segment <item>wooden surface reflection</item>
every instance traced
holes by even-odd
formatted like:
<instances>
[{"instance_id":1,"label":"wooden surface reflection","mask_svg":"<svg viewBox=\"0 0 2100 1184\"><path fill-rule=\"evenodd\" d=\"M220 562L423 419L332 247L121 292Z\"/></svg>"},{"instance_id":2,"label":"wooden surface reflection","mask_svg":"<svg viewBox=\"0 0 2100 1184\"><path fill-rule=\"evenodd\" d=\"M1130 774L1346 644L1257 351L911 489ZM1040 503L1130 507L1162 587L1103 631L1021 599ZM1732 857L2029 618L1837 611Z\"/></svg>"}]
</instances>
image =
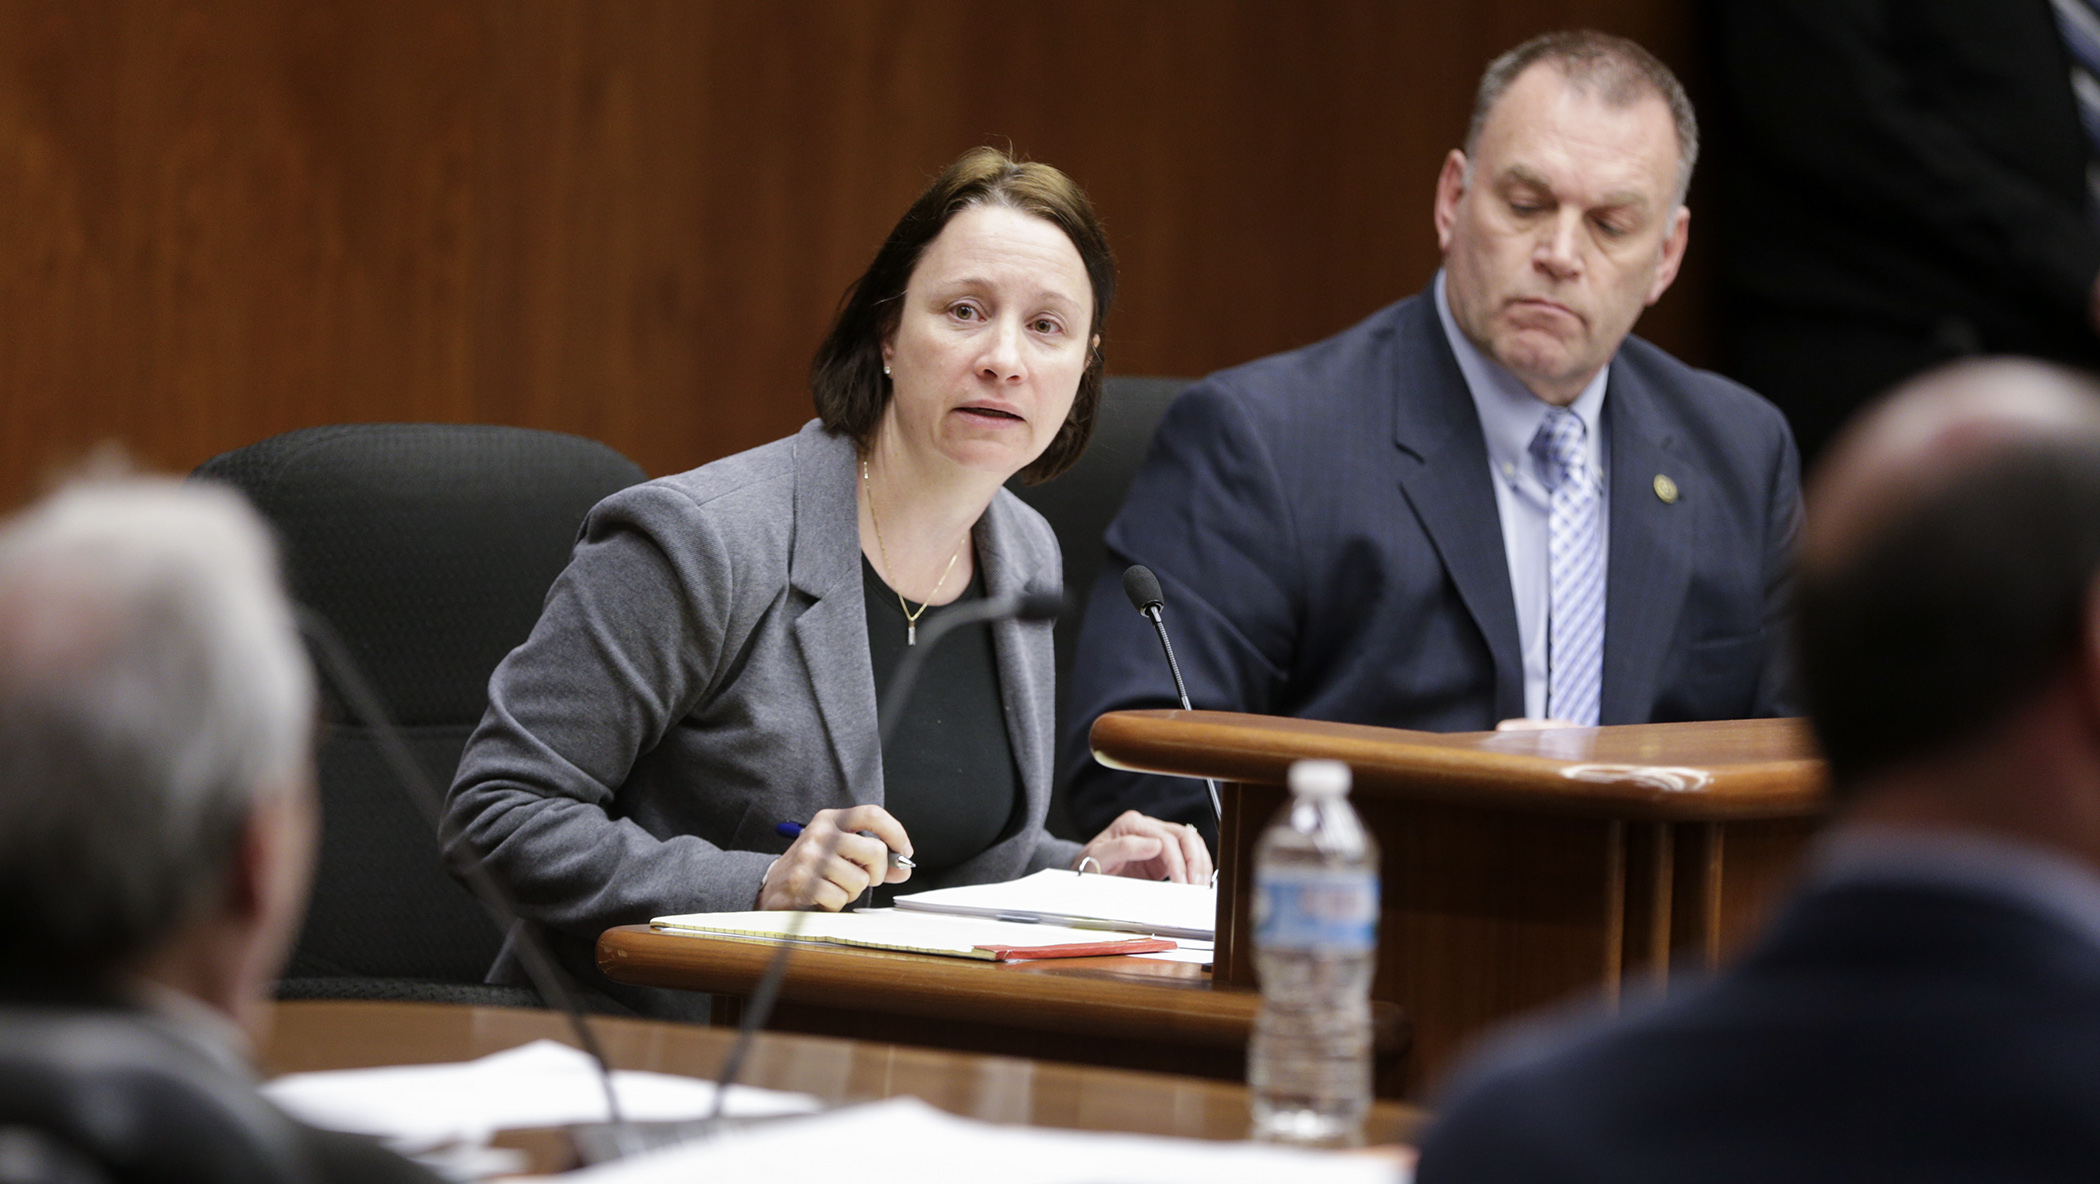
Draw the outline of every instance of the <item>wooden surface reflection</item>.
<instances>
[{"instance_id":1,"label":"wooden surface reflection","mask_svg":"<svg viewBox=\"0 0 2100 1184\"><path fill-rule=\"evenodd\" d=\"M1238 1081L1245 1075L1245 1049L1260 998L1252 989L1217 986L1202 965L1126 957L1081 958L995 963L887 951L799 946L789 963L773 1028L1107 1066L1164 1071ZM635 924L606 930L598 942L599 968L615 981L715 993L717 1023L735 1023L741 1016L740 997L752 990L778 946L771 942L659 932ZM1374 1009L1380 1058L1397 1062L1410 1037L1401 1009L1389 1004Z\"/></svg>"},{"instance_id":2,"label":"wooden surface reflection","mask_svg":"<svg viewBox=\"0 0 2100 1184\"><path fill-rule=\"evenodd\" d=\"M1087 1067L822 1037L768 1033L757 1039L743 1079L751 1084L808 1093L833 1106L910 1094L955 1114L1000 1123L1215 1139L1241 1139L1247 1124L1247 1091L1240 1085L1151 1073ZM305 1001L273 1004L273 1029L258 1058L266 1073L465 1060L543 1038L574 1044L562 1017L547 1011L385 1002ZM591 1021L614 1066L707 1077L716 1075L735 1033L725 1029L615 1017L595 1017ZM1397 1103L1375 1103L1366 1133L1372 1143L1411 1143L1427 1117L1422 1110Z\"/></svg>"},{"instance_id":3,"label":"wooden surface reflection","mask_svg":"<svg viewBox=\"0 0 2100 1184\"><path fill-rule=\"evenodd\" d=\"M1751 720L1444 734L1225 712L1148 710L1109 713L1096 721L1091 734L1096 757L1108 765L1142 771L1280 785L1291 762L1315 757L1348 761L1355 773L1356 794L1646 820L1691 821L1786 817L1821 811L1824 773L1804 720Z\"/></svg>"}]
</instances>

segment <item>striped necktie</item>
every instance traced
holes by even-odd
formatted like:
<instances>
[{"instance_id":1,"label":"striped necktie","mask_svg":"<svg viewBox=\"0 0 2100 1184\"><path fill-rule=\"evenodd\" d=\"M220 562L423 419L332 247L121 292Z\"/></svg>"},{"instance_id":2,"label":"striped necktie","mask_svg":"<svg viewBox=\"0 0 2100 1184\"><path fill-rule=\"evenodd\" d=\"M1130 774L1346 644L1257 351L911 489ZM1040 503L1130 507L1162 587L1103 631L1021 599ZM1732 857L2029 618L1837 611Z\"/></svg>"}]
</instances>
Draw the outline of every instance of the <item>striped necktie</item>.
<instances>
[{"instance_id":1,"label":"striped necktie","mask_svg":"<svg viewBox=\"0 0 2100 1184\"><path fill-rule=\"evenodd\" d=\"M2089 214L2100 220L2100 0L2051 0L2071 61L2070 80L2078 114L2087 139L2088 161L2086 172Z\"/></svg>"},{"instance_id":2,"label":"striped necktie","mask_svg":"<svg viewBox=\"0 0 2100 1184\"><path fill-rule=\"evenodd\" d=\"M1549 523L1549 572L1550 582L1547 716L1588 727L1598 723L1601 692L1601 662L1604 625L1605 575L1602 557L1603 519L1599 483L1589 464L1584 422L1570 410L1558 407L1548 412L1530 446L1551 492Z\"/></svg>"}]
</instances>

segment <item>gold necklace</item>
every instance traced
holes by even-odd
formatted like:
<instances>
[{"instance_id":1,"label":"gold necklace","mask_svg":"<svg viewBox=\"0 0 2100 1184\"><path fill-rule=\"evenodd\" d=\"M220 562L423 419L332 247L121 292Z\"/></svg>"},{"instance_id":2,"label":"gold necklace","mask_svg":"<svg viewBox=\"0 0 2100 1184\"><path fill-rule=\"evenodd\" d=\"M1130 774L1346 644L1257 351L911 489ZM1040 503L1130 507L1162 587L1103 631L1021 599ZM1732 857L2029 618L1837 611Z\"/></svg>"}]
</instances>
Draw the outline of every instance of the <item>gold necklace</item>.
<instances>
[{"instance_id":1,"label":"gold necklace","mask_svg":"<svg viewBox=\"0 0 2100 1184\"><path fill-rule=\"evenodd\" d=\"M879 519L873 502L868 461L863 459L862 467L863 485L870 516L877 537L878 551L882 556L885 577L895 569L888 558ZM903 595L892 589L907 620L907 646L916 646L916 623L931 604L931 600L923 601L916 611L912 610ZM931 594L936 597L958 560L963 545L969 537L967 530L958 543Z\"/></svg>"}]
</instances>

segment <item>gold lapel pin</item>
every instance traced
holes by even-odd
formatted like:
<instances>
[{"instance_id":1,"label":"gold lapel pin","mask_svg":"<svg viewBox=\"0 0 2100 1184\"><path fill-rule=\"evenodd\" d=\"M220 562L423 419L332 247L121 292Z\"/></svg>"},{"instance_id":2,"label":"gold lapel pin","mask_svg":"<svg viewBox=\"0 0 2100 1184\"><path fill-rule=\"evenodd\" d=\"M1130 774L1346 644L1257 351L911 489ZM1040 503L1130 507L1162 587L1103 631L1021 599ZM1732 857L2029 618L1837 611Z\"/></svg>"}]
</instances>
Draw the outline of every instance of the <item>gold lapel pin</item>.
<instances>
[{"instance_id":1,"label":"gold lapel pin","mask_svg":"<svg viewBox=\"0 0 2100 1184\"><path fill-rule=\"evenodd\" d=\"M1664 474L1657 474L1653 481L1653 489L1659 500L1666 504L1673 504L1678 501L1680 494L1679 488L1672 478Z\"/></svg>"}]
</instances>

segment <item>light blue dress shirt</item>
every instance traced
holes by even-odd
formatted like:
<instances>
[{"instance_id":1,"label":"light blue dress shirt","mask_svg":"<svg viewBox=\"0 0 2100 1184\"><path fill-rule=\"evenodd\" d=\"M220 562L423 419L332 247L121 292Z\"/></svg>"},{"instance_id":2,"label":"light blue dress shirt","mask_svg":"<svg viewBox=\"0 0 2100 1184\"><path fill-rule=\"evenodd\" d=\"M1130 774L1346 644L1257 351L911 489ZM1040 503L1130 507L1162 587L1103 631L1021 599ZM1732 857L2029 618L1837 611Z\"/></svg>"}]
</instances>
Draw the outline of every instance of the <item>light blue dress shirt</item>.
<instances>
[{"instance_id":1,"label":"light blue dress shirt","mask_svg":"<svg viewBox=\"0 0 2100 1184\"><path fill-rule=\"evenodd\" d=\"M1549 677L1549 625L1550 603L1549 522L1552 495L1544 480L1543 466L1530 447L1552 405L1534 395L1522 382L1473 344L1456 326L1447 301L1444 272L1438 271L1433 286L1436 311L1480 417L1502 530L1522 652L1525 714L1531 718L1545 718ZM1610 507L1601 412L1610 366L1600 368L1569 408L1584 422L1591 474L1598 483L1608 572Z\"/></svg>"}]
</instances>

